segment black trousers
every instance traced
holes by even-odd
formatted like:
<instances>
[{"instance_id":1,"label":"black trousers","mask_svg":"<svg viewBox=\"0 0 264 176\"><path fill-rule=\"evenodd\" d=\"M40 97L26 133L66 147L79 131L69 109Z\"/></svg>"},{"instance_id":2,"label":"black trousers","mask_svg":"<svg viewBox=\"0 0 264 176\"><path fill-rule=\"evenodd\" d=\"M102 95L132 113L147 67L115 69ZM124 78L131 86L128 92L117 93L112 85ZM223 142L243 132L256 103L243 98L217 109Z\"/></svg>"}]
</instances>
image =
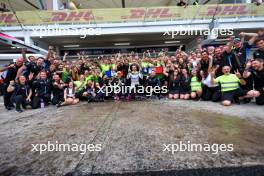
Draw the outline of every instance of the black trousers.
<instances>
[{"instance_id":1,"label":"black trousers","mask_svg":"<svg viewBox=\"0 0 264 176\"><path fill-rule=\"evenodd\" d=\"M34 96L33 100L32 101L32 108L35 109L39 108L40 106L41 98L45 104L48 104L51 100L51 95L49 94L46 94L42 95Z\"/></svg>"},{"instance_id":2,"label":"black trousers","mask_svg":"<svg viewBox=\"0 0 264 176\"><path fill-rule=\"evenodd\" d=\"M215 87L210 87L204 86L203 89L203 94L202 96L203 100L207 101L211 101L210 100L214 102L220 101L221 97L220 87L219 86Z\"/></svg>"},{"instance_id":3,"label":"black trousers","mask_svg":"<svg viewBox=\"0 0 264 176\"><path fill-rule=\"evenodd\" d=\"M259 90L260 94L260 96L256 98L256 104L259 105L264 105L264 91L263 90Z\"/></svg>"},{"instance_id":4,"label":"black trousers","mask_svg":"<svg viewBox=\"0 0 264 176\"><path fill-rule=\"evenodd\" d=\"M21 108L21 104L23 107L24 108L26 108L27 105L31 105L31 102L28 102L25 97L24 97L21 95L15 95L17 96L12 96L11 98L11 102L14 103L15 103L17 111L18 110L22 109Z\"/></svg>"},{"instance_id":5,"label":"black trousers","mask_svg":"<svg viewBox=\"0 0 264 176\"><path fill-rule=\"evenodd\" d=\"M11 99L13 92L7 92L7 89L8 85L9 84L5 83L3 85L3 91L4 105L6 107L13 107L13 105L11 101Z\"/></svg>"},{"instance_id":6,"label":"black trousers","mask_svg":"<svg viewBox=\"0 0 264 176\"><path fill-rule=\"evenodd\" d=\"M63 93L59 93L57 94L53 94L53 99L52 97L51 103L54 105L58 104L59 102L63 102L64 100L64 94Z\"/></svg>"},{"instance_id":7,"label":"black trousers","mask_svg":"<svg viewBox=\"0 0 264 176\"><path fill-rule=\"evenodd\" d=\"M85 98L84 99L82 95L85 91L85 89L82 89L80 90L75 93L75 97L80 99L81 100L86 101L84 100L88 100Z\"/></svg>"}]
</instances>

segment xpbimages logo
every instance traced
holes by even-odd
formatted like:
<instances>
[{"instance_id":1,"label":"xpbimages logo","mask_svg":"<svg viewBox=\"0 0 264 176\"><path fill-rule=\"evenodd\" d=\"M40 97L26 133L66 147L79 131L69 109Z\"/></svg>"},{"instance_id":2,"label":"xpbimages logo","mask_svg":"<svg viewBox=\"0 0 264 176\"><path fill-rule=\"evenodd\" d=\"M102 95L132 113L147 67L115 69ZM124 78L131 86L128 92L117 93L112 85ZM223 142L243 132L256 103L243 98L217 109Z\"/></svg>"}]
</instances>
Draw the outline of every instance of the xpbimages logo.
<instances>
[{"instance_id":1,"label":"xpbimages logo","mask_svg":"<svg viewBox=\"0 0 264 176\"><path fill-rule=\"evenodd\" d=\"M167 86L143 86L139 85L133 86L127 86L123 83L119 84L113 84L115 85L109 84L108 86L104 86L100 88L99 93L103 93L107 96L114 94L132 94L130 93L139 94L144 94L147 96L152 96L153 94L156 95L160 94L164 94L168 92Z\"/></svg>"},{"instance_id":2,"label":"xpbimages logo","mask_svg":"<svg viewBox=\"0 0 264 176\"><path fill-rule=\"evenodd\" d=\"M35 144L31 144L32 147L31 152L39 152L39 154L42 154L44 152L80 152L80 154L85 154L87 151L92 152L97 151L101 151L102 149L102 145L100 144L75 144L77 143L67 144L60 143L57 141L55 141L55 143L48 141L47 143Z\"/></svg>"},{"instance_id":3,"label":"xpbimages logo","mask_svg":"<svg viewBox=\"0 0 264 176\"><path fill-rule=\"evenodd\" d=\"M213 154L217 154L221 151L222 152L232 152L234 149L234 145L232 144L215 144L217 143L211 144L206 143L202 144L196 143L191 143L191 141L187 141L187 142L180 141L179 143L169 144L163 144L163 152L168 152L172 154L174 154L177 152L209 152Z\"/></svg>"}]
</instances>

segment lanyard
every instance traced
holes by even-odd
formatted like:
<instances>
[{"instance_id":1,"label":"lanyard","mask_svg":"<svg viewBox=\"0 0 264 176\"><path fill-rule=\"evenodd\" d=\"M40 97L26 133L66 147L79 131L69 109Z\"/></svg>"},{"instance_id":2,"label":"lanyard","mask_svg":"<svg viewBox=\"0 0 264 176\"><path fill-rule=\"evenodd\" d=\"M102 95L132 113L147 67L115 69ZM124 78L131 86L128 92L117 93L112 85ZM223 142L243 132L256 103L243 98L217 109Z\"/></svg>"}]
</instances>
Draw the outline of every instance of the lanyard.
<instances>
[{"instance_id":1,"label":"lanyard","mask_svg":"<svg viewBox=\"0 0 264 176\"><path fill-rule=\"evenodd\" d=\"M228 56L228 61L231 68L232 68L231 55Z\"/></svg>"},{"instance_id":2,"label":"lanyard","mask_svg":"<svg viewBox=\"0 0 264 176\"><path fill-rule=\"evenodd\" d=\"M247 62L250 58L250 51L251 49L250 48L246 48L246 60Z\"/></svg>"},{"instance_id":3,"label":"lanyard","mask_svg":"<svg viewBox=\"0 0 264 176\"><path fill-rule=\"evenodd\" d=\"M25 85L26 96L28 96L27 86Z\"/></svg>"}]
</instances>

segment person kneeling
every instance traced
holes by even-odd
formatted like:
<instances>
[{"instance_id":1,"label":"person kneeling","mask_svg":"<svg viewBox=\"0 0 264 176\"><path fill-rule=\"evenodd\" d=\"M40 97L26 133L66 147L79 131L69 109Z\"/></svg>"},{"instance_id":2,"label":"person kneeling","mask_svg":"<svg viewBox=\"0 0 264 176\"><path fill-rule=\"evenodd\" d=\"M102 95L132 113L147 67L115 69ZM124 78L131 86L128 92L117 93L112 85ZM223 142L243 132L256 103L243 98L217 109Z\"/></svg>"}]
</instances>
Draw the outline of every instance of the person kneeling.
<instances>
[{"instance_id":1,"label":"person kneeling","mask_svg":"<svg viewBox=\"0 0 264 176\"><path fill-rule=\"evenodd\" d=\"M233 74L230 73L231 68L228 66L224 66L222 70L223 74L224 75L217 77L215 80L214 77L215 74L213 70L213 72L211 72L211 80L212 84L220 84L221 88L222 96L222 105L226 106L230 106L232 102L235 98L243 97L247 95L247 91L244 90L240 88L239 84L243 85L247 84L246 83L244 79L242 79L241 75L238 70Z\"/></svg>"},{"instance_id":2,"label":"person kneeling","mask_svg":"<svg viewBox=\"0 0 264 176\"><path fill-rule=\"evenodd\" d=\"M86 99L85 100L89 102L87 103L95 101L96 93L95 94L94 82L92 81L88 81L86 88L82 95L82 99Z\"/></svg>"},{"instance_id":3,"label":"person kneeling","mask_svg":"<svg viewBox=\"0 0 264 176\"><path fill-rule=\"evenodd\" d=\"M194 99L198 99L196 100L200 99L200 98L202 94L202 86L201 82L202 78L200 75L200 71L199 70L197 71L194 69L192 72L191 85L191 98Z\"/></svg>"},{"instance_id":4,"label":"person kneeling","mask_svg":"<svg viewBox=\"0 0 264 176\"><path fill-rule=\"evenodd\" d=\"M62 104L58 104L57 107L68 105L73 105L79 103L79 99L77 98L75 98L75 88L73 82L69 82L68 86L69 87L65 88L64 93L64 102Z\"/></svg>"},{"instance_id":5,"label":"person kneeling","mask_svg":"<svg viewBox=\"0 0 264 176\"><path fill-rule=\"evenodd\" d=\"M21 104L25 110L27 105L31 105L31 101L32 91L30 87L26 82L26 78L24 76L20 76L18 79L18 83L13 82L15 81L10 81L10 83L7 89L7 92L13 92L12 96L11 97L11 102L16 104L16 111L20 113L23 112L21 108Z\"/></svg>"}]
</instances>

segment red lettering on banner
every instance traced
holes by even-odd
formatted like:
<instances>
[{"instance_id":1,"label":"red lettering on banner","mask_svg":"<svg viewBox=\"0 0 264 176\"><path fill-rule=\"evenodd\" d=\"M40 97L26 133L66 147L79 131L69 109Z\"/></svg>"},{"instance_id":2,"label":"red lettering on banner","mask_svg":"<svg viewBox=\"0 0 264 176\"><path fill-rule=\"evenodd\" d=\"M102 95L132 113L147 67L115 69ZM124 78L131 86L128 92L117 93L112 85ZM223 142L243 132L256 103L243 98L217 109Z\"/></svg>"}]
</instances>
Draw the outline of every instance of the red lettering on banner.
<instances>
[{"instance_id":1,"label":"red lettering on banner","mask_svg":"<svg viewBox=\"0 0 264 176\"><path fill-rule=\"evenodd\" d=\"M143 18L145 13L145 10L143 9L131 9L131 14L128 18L132 19L139 18Z\"/></svg>"},{"instance_id":2,"label":"red lettering on banner","mask_svg":"<svg viewBox=\"0 0 264 176\"><path fill-rule=\"evenodd\" d=\"M14 19L14 14L0 14L0 22L3 23L1 22L6 23L16 23L17 21L18 20Z\"/></svg>"},{"instance_id":3,"label":"red lettering on banner","mask_svg":"<svg viewBox=\"0 0 264 176\"><path fill-rule=\"evenodd\" d=\"M147 12L146 16L144 17L147 18L151 18L149 17L156 18L159 16L159 15L161 11L161 9L149 9Z\"/></svg>"},{"instance_id":4,"label":"red lettering on banner","mask_svg":"<svg viewBox=\"0 0 264 176\"><path fill-rule=\"evenodd\" d=\"M6 18L6 14L0 14L0 22L4 22L5 18Z\"/></svg>"},{"instance_id":5,"label":"red lettering on banner","mask_svg":"<svg viewBox=\"0 0 264 176\"><path fill-rule=\"evenodd\" d=\"M121 18L124 19L126 18L133 19L147 18L159 18L157 17L163 18L172 17L172 15L169 11L171 10L168 8L156 8L154 9L147 9L147 11L144 9L131 9L131 15L127 17L122 16Z\"/></svg>"},{"instance_id":6,"label":"red lettering on banner","mask_svg":"<svg viewBox=\"0 0 264 176\"><path fill-rule=\"evenodd\" d=\"M79 21L82 16L83 16L84 12L73 12L75 11L71 12L70 13L68 16L67 21Z\"/></svg>"},{"instance_id":7,"label":"red lettering on banner","mask_svg":"<svg viewBox=\"0 0 264 176\"><path fill-rule=\"evenodd\" d=\"M172 14L170 13L169 12L170 9L168 8L164 8L161 13L160 16L162 18L172 17Z\"/></svg>"},{"instance_id":8,"label":"red lettering on banner","mask_svg":"<svg viewBox=\"0 0 264 176\"><path fill-rule=\"evenodd\" d=\"M247 8L247 6L245 5L241 5L243 6L239 6L237 13L238 14L247 14L248 13Z\"/></svg>"},{"instance_id":9,"label":"red lettering on banner","mask_svg":"<svg viewBox=\"0 0 264 176\"><path fill-rule=\"evenodd\" d=\"M236 14L236 12L238 8L238 6L228 6L224 7L224 8L221 14L222 15L232 15Z\"/></svg>"},{"instance_id":10,"label":"red lettering on banner","mask_svg":"<svg viewBox=\"0 0 264 176\"><path fill-rule=\"evenodd\" d=\"M8 14L5 20L6 23L14 23L18 21L12 17L14 17L14 14Z\"/></svg>"},{"instance_id":11,"label":"red lettering on banner","mask_svg":"<svg viewBox=\"0 0 264 176\"><path fill-rule=\"evenodd\" d=\"M83 18L87 21L89 21L95 18L93 16L92 14L92 11L87 11L84 16Z\"/></svg>"},{"instance_id":12,"label":"red lettering on banner","mask_svg":"<svg viewBox=\"0 0 264 176\"><path fill-rule=\"evenodd\" d=\"M206 15L207 16L212 16L220 14L218 13L221 12L221 7L214 6L212 7L208 7L208 11Z\"/></svg>"},{"instance_id":13,"label":"red lettering on banner","mask_svg":"<svg viewBox=\"0 0 264 176\"><path fill-rule=\"evenodd\" d=\"M64 12L56 12L52 13L52 17L53 16L51 20L54 21L79 21L83 18L84 20L88 21L94 18L93 17L93 16L91 11L83 12L84 11L80 12L77 12L73 11L68 14Z\"/></svg>"},{"instance_id":14,"label":"red lettering on banner","mask_svg":"<svg viewBox=\"0 0 264 176\"><path fill-rule=\"evenodd\" d=\"M238 6L226 6L222 7L218 6L208 7L206 16L221 15L237 15L246 14L248 13L247 8L247 6L245 5L242 5Z\"/></svg>"},{"instance_id":15,"label":"red lettering on banner","mask_svg":"<svg viewBox=\"0 0 264 176\"><path fill-rule=\"evenodd\" d=\"M52 21L65 21L66 17L67 17L67 13L63 12L55 12L51 14L53 15L51 16L53 16L51 20Z\"/></svg>"}]
</instances>

